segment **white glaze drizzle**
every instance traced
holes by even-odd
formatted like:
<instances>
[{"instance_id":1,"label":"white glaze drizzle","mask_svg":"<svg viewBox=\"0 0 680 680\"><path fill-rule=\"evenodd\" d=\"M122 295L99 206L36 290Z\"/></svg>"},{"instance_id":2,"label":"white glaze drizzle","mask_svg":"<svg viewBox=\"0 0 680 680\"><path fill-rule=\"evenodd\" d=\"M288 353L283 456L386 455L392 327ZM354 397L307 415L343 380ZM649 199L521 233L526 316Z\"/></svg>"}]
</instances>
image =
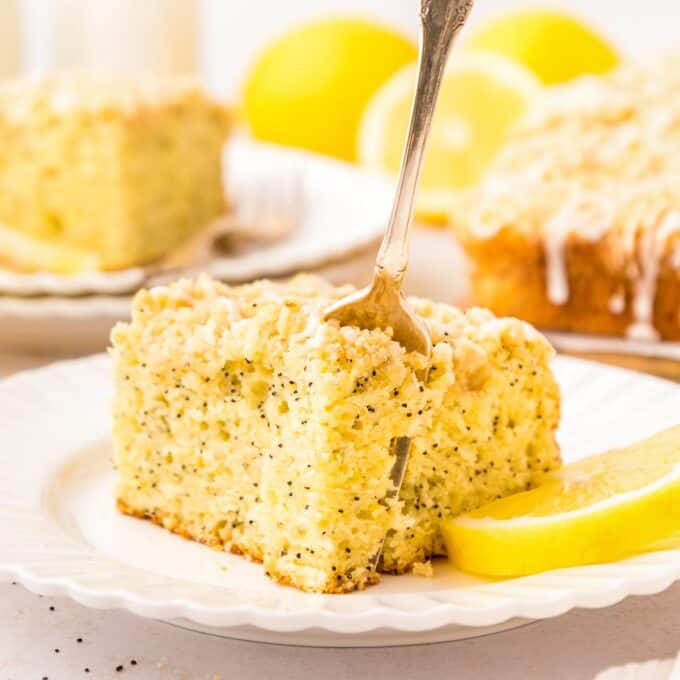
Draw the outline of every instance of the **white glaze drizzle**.
<instances>
[{"instance_id":1,"label":"white glaze drizzle","mask_svg":"<svg viewBox=\"0 0 680 680\"><path fill-rule=\"evenodd\" d=\"M669 260L669 264L671 268L676 269L680 269L680 242L675 244L675 246L670 256Z\"/></svg>"},{"instance_id":2,"label":"white glaze drizzle","mask_svg":"<svg viewBox=\"0 0 680 680\"><path fill-rule=\"evenodd\" d=\"M654 304L657 290L658 276L665 244L672 235L680 231L680 212L674 211L667 214L658 224L655 229L648 229L642 234L639 251L640 255L640 271L635 284L635 291L632 308L634 321L627 331L627 337L634 339L659 339L659 334L653 324Z\"/></svg>"},{"instance_id":3,"label":"white glaze drizzle","mask_svg":"<svg viewBox=\"0 0 680 680\"><path fill-rule=\"evenodd\" d=\"M625 311L626 305L625 289L622 287L614 293L610 298L608 302L608 308L610 312L615 315L621 315Z\"/></svg>"},{"instance_id":4,"label":"white glaze drizzle","mask_svg":"<svg viewBox=\"0 0 680 680\"><path fill-rule=\"evenodd\" d=\"M547 224L544 236L544 249L546 265L546 288L548 300L553 304L560 306L566 304L569 299L569 289L568 276L566 268L565 245L569 230L564 228L566 221L561 218L561 212Z\"/></svg>"},{"instance_id":5,"label":"white glaze drizzle","mask_svg":"<svg viewBox=\"0 0 680 680\"><path fill-rule=\"evenodd\" d=\"M565 252L566 244L569 236L575 233L592 242L598 241L611 227L614 217L613 207L601 201L597 204L587 200L587 197L574 195L561 208L555 215L546 222L543 232L543 242L546 264L546 287L548 300L555 305L563 305L568 302L570 294Z\"/></svg>"}]
</instances>

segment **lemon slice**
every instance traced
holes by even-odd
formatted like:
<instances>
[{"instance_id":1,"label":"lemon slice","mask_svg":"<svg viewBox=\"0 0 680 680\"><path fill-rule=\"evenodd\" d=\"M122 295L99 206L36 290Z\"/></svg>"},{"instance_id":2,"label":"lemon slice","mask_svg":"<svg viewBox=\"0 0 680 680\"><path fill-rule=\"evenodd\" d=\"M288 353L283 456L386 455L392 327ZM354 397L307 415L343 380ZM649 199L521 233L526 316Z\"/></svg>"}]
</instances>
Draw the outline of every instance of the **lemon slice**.
<instances>
[{"instance_id":1,"label":"lemon slice","mask_svg":"<svg viewBox=\"0 0 680 680\"><path fill-rule=\"evenodd\" d=\"M60 274L72 274L85 271L95 271L98 266L98 258L96 254L76 247L38 238L4 226L0 224L0 265L13 270L25 272L45 271Z\"/></svg>"},{"instance_id":2,"label":"lemon slice","mask_svg":"<svg viewBox=\"0 0 680 680\"><path fill-rule=\"evenodd\" d=\"M476 183L495 157L513 125L524 113L540 89L539 82L530 71L506 58L492 53L473 51L455 55L445 75L434 119L417 202L418 216L439 222L445 215L450 192ZM358 155L362 163L376 170L396 173L399 169L416 78L416 66L410 65L401 70L382 87L369 104L361 122L358 143Z\"/></svg>"},{"instance_id":3,"label":"lemon slice","mask_svg":"<svg viewBox=\"0 0 680 680\"><path fill-rule=\"evenodd\" d=\"M542 484L535 489L493 502L467 514L443 522L442 529L450 559L459 569L489 576L518 576L557 568L617 560L652 547L657 542L680 530L680 427L674 427L637 444L585 459L546 476Z\"/></svg>"}]
</instances>

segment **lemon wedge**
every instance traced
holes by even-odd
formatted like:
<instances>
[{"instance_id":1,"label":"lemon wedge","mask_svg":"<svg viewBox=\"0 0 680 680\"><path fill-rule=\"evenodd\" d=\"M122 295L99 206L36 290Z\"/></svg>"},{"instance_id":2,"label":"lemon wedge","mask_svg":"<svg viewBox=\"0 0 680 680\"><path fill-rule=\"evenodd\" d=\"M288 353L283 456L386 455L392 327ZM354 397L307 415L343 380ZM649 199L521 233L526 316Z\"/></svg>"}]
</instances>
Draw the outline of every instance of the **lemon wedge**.
<instances>
[{"instance_id":1,"label":"lemon wedge","mask_svg":"<svg viewBox=\"0 0 680 680\"><path fill-rule=\"evenodd\" d=\"M577 18L558 10L546 9L523 9L501 15L485 24L471 37L467 44L470 48L488 50L501 54L526 66L546 85L564 82L585 74L604 74L619 64L619 58L615 49L600 35Z\"/></svg>"},{"instance_id":2,"label":"lemon wedge","mask_svg":"<svg viewBox=\"0 0 680 680\"><path fill-rule=\"evenodd\" d=\"M76 247L38 238L0 224L0 265L9 269L24 272L33 272L42 271L60 274L73 274L86 271L95 271L98 267L98 258L96 254Z\"/></svg>"},{"instance_id":3,"label":"lemon wedge","mask_svg":"<svg viewBox=\"0 0 680 680\"><path fill-rule=\"evenodd\" d=\"M309 23L296 28L272 42L259 54L246 77L243 93L243 110L251 131L258 139L299 147L349 160L356 160L356 139L359 122L368 101L379 87L396 71L417 58L417 47L412 40L387 27L358 18L333 17Z\"/></svg>"},{"instance_id":4,"label":"lemon wedge","mask_svg":"<svg viewBox=\"0 0 680 680\"><path fill-rule=\"evenodd\" d=\"M450 560L461 570L491 576L512 577L572 566L612 561L652 548L656 543L680 530L680 426L662 432L642 442L579 461L547 475L541 485L534 489L493 502L467 514L442 522L442 529Z\"/></svg>"},{"instance_id":5,"label":"lemon wedge","mask_svg":"<svg viewBox=\"0 0 680 680\"><path fill-rule=\"evenodd\" d=\"M476 183L495 157L514 123L521 117L540 90L540 84L530 71L508 59L491 53L472 51L455 55L444 77L430 137L416 208L419 217L436 222L445 220L450 192ZM408 66L397 73L382 87L368 105L361 124L358 141L358 155L362 163L375 170L396 173L399 169L416 78L416 66Z\"/></svg>"}]
</instances>

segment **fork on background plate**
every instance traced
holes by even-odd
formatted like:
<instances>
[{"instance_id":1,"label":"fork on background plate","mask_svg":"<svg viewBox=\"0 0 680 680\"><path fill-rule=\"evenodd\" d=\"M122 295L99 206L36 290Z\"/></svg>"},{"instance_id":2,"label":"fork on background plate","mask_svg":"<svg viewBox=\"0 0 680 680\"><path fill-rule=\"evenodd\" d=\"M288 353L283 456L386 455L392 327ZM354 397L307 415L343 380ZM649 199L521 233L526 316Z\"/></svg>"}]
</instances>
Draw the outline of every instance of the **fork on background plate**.
<instances>
[{"instance_id":1,"label":"fork on background plate","mask_svg":"<svg viewBox=\"0 0 680 680\"><path fill-rule=\"evenodd\" d=\"M290 168L240 175L238 181L229 184L229 212L215 221L148 272L144 285L149 286L166 282L178 276L193 276L201 272L212 259L221 255L235 255L283 240L297 229L304 219L306 203L304 181L299 171Z\"/></svg>"}]
</instances>

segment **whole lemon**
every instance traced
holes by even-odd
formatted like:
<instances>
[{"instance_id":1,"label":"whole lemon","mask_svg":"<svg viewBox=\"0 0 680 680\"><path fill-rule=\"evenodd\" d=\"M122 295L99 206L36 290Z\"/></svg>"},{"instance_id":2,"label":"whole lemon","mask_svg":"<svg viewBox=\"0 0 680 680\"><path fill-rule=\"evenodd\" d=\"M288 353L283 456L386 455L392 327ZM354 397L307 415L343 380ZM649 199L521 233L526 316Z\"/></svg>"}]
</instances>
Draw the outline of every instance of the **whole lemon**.
<instances>
[{"instance_id":1,"label":"whole lemon","mask_svg":"<svg viewBox=\"0 0 680 680\"><path fill-rule=\"evenodd\" d=\"M411 40L390 29L361 19L349 18L332 18L313 22L297 28L269 45L256 60L246 79L243 97L245 115L255 137L268 141L305 148L349 160L355 160L357 131L365 106L373 94L396 70L417 59L417 47Z\"/></svg>"},{"instance_id":2,"label":"whole lemon","mask_svg":"<svg viewBox=\"0 0 680 680\"><path fill-rule=\"evenodd\" d=\"M584 74L604 74L617 65L619 61L616 50L601 36L577 18L556 10L527 9L504 14L482 26L467 42L470 47L497 52L526 66L546 85L564 82Z\"/></svg>"}]
</instances>

